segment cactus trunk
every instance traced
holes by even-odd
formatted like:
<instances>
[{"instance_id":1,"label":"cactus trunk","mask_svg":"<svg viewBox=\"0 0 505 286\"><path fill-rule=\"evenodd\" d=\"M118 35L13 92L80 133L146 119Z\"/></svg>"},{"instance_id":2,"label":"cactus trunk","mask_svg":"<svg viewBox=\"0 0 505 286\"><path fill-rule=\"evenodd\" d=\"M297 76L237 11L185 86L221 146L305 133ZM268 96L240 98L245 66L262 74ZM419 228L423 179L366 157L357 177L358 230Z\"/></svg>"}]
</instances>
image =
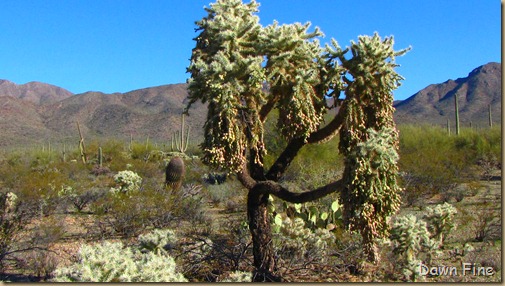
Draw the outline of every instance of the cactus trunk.
<instances>
[{"instance_id":1,"label":"cactus trunk","mask_svg":"<svg viewBox=\"0 0 505 286\"><path fill-rule=\"evenodd\" d=\"M456 135L459 135L460 131L459 119L459 115L458 98L458 94L455 94L455 98L454 96L455 102L455 112L456 130Z\"/></svg>"},{"instance_id":2,"label":"cactus trunk","mask_svg":"<svg viewBox=\"0 0 505 286\"><path fill-rule=\"evenodd\" d=\"M100 167L102 167L103 159L102 149L100 146L98 149L98 163Z\"/></svg>"},{"instance_id":3,"label":"cactus trunk","mask_svg":"<svg viewBox=\"0 0 505 286\"><path fill-rule=\"evenodd\" d=\"M80 126L78 120L77 122L77 126L80 138L79 145L80 152L81 158L83 163L86 164L87 161L85 148L84 141L81 131Z\"/></svg>"},{"instance_id":4,"label":"cactus trunk","mask_svg":"<svg viewBox=\"0 0 505 286\"><path fill-rule=\"evenodd\" d=\"M489 127L492 127L493 123L492 121L492 117L491 104L489 104L488 107L489 123Z\"/></svg>"},{"instance_id":5,"label":"cactus trunk","mask_svg":"<svg viewBox=\"0 0 505 286\"><path fill-rule=\"evenodd\" d=\"M66 146L64 142L63 146L63 150L62 155L63 162L66 162Z\"/></svg>"},{"instance_id":6,"label":"cactus trunk","mask_svg":"<svg viewBox=\"0 0 505 286\"><path fill-rule=\"evenodd\" d=\"M268 194L262 194L253 188L248 192L247 212L249 223L249 227L253 242L253 247L254 265L256 269L254 275L253 282L279 282L282 280L273 274L276 269L276 264L272 240L272 235L268 207Z\"/></svg>"},{"instance_id":7,"label":"cactus trunk","mask_svg":"<svg viewBox=\"0 0 505 286\"><path fill-rule=\"evenodd\" d=\"M181 118L181 129L180 131L178 130L174 132L172 137L171 140L171 150L174 151L174 140L175 142L175 146L177 150L181 153L185 153L187 150L189 143L190 130L190 126L188 126L186 133L186 138L184 138L184 134L185 122L184 113L182 113Z\"/></svg>"}]
</instances>

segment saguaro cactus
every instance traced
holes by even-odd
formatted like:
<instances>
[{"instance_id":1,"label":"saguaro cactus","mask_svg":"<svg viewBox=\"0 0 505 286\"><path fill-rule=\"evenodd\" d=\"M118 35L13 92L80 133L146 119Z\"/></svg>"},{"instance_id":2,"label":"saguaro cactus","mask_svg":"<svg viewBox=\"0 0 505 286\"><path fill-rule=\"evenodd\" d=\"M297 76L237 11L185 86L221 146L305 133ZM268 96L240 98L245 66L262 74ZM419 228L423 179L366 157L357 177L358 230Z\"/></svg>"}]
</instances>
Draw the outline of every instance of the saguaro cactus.
<instances>
[{"instance_id":1,"label":"saguaro cactus","mask_svg":"<svg viewBox=\"0 0 505 286\"><path fill-rule=\"evenodd\" d=\"M63 146L62 157L63 162L66 162L66 146L64 142Z\"/></svg>"},{"instance_id":2,"label":"saguaro cactus","mask_svg":"<svg viewBox=\"0 0 505 286\"><path fill-rule=\"evenodd\" d=\"M456 93L454 98L455 102L455 112L456 130L456 135L459 135L460 131L459 118L459 113L458 98L458 94Z\"/></svg>"},{"instance_id":3,"label":"saguaro cactus","mask_svg":"<svg viewBox=\"0 0 505 286\"><path fill-rule=\"evenodd\" d=\"M86 155L84 141L81 131L80 126L78 120L77 122L77 126L80 138L79 145L80 152L81 158L83 163L86 164L87 160Z\"/></svg>"},{"instance_id":4,"label":"saguaro cactus","mask_svg":"<svg viewBox=\"0 0 505 286\"><path fill-rule=\"evenodd\" d=\"M492 127L493 123L492 121L492 117L491 104L488 105L489 122L489 127Z\"/></svg>"},{"instance_id":5,"label":"saguaro cactus","mask_svg":"<svg viewBox=\"0 0 505 286\"><path fill-rule=\"evenodd\" d=\"M102 149L100 146L98 149L98 164L101 168L102 167L103 161L103 156Z\"/></svg>"},{"instance_id":6,"label":"saguaro cactus","mask_svg":"<svg viewBox=\"0 0 505 286\"><path fill-rule=\"evenodd\" d=\"M185 175L185 165L183 159L179 157L173 157L169 162L165 170L166 180L165 182L166 186L172 187L172 188L176 190L180 188Z\"/></svg>"},{"instance_id":7,"label":"saguaro cactus","mask_svg":"<svg viewBox=\"0 0 505 286\"><path fill-rule=\"evenodd\" d=\"M171 146L172 151L174 151L174 141L177 150L182 153L185 153L188 147L189 143L190 126L188 124L188 127L186 133L186 137L184 140L184 132L185 124L184 113L182 113L181 118L181 130L179 131L175 131L172 137Z\"/></svg>"}]
</instances>

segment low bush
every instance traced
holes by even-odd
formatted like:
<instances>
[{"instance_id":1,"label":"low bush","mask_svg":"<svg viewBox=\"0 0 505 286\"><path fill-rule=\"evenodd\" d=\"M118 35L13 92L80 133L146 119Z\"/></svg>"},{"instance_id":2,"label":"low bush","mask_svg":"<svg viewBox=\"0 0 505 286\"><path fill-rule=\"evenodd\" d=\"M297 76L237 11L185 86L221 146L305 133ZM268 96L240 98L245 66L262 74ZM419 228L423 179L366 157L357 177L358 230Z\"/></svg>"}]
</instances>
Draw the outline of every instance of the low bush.
<instances>
[{"instance_id":1,"label":"low bush","mask_svg":"<svg viewBox=\"0 0 505 286\"><path fill-rule=\"evenodd\" d=\"M227 277L220 281L218 282L231 282L235 283L248 282L252 282L252 273L248 272L240 271L237 271L230 273Z\"/></svg>"},{"instance_id":2,"label":"low bush","mask_svg":"<svg viewBox=\"0 0 505 286\"><path fill-rule=\"evenodd\" d=\"M474 213L473 220L471 227L474 235L474 239L479 242L501 238L501 229L502 225L501 223L500 212L490 209L488 204L483 204L481 208Z\"/></svg>"},{"instance_id":3,"label":"low bush","mask_svg":"<svg viewBox=\"0 0 505 286\"><path fill-rule=\"evenodd\" d=\"M399 125L400 135L400 156L399 165L401 182L405 190L404 200L409 205L415 204L416 199L430 195L450 193L457 184L470 182L481 178L476 171L480 168L478 164L484 160L492 160L501 158L501 135L497 128L479 130L465 129L457 136L448 134L443 128L428 126ZM480 171L485 175L490 172L488 171ZM443 200L447 201L448 197L443 195ZM499 166L493 162L493 168Z\"/></svg>"}]
</instances>

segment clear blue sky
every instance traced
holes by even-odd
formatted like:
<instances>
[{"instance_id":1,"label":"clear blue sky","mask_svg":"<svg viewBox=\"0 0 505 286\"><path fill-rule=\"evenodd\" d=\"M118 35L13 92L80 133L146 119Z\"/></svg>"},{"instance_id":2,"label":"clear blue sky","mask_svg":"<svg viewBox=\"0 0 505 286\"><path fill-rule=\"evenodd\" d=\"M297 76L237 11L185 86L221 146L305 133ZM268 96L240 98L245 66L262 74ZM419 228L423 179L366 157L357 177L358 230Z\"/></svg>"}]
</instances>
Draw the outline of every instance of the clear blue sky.
<instances>
[{"instance_id":1,"label":"clear blue sky","mask_svg":"<svg viewBox=\"0 0 505 286\"><path fill-rule=\"evenodd\" d=\"M0 9L0 79L5 79L21 84L32 81L44 82L62 87L74 93L80 93L88 91L123 92L146 87L185 82L188 76L186 71L196 35L194 22L206 15L203 7L214 1L204 0L15 0L3 2ZM376 31L382 36L394 35L396 50L412 46L413 50L396 61L402 66L397 71L407 79L395 93L395 99L404 99L430 84L466 76L472 69L489 62L501 62L501 3L497 0L383 0L355 0L351 1L333 0L262 0L259 15L262 25L269 25L275 19L282 23L304 22L311 21L313 26L319 26L326 36L321 43L329 43L331 38L335 38L341 46L346 46L360 35L371 35Z\"/></svg>"}]
</instances>

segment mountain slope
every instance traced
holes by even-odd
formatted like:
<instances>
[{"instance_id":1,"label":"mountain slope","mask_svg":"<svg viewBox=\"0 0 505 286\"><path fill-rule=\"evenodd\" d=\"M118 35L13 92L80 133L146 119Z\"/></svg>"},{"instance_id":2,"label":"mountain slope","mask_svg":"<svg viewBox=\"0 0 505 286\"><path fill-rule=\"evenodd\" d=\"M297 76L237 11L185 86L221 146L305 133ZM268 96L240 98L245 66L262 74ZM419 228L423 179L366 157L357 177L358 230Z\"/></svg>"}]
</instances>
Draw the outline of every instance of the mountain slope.
<instances>
[{"instance_id":1,"label":"mountain slope","mask_svg":"<svg viewBox=\"0 0 505 286\"><path fill-rule=\"evenodd\" d=\"M454 80L449 80L443 83L430 85L407 99L396 104L395 121L398 123L417 123L421 122L439 125L446 124L448 118L453 124L455 121L455 109L454 98L457 93L458 99L460 122L463 126L469 126L470 122L475 126L484 126L488 124L488 106L491 105L492 114L494 123L501 123L501 63L489 63L473 70L467 77Z\"/></svg>"},{"instance_id":2,"label":"mountain slope","mask_svg":"<svg viewBox=\"0 0 505 286\"><path fill-rule=\"evenodd\" d=\"M79 94L42 108L45 125L49 129L59 133L61 137L70 138L77 135L76 122L80 123L83 133L92 137L102 137L129 138L131 134L136 140L144 140L148 137L152 139L168 142L174 131L180 129L180 117L188 96L186 84L172 84L142 89L124 93L105 94L100 92L90 92ZM195 104L190 111L190 116L186 118L186 123L192 127L191 134L193 139L203 137L203 123L207 114L202 104Z\"/></svg>"},{"instance_id":3,"label":"mountain slope","mask_svg":"<svg viewBox=\"0 0 505 286\"><path fill-rule=\"evenodd\" d=\"M41 142L45 142L47 138L55 136L54 132L46 128L35 104L24 100L9 96L0 96L0 147L6 146L29 145L35 144Z\"/></svg>"},{"instance_id":4,"label":"mountain slope","mask_svg":"<svg viewBox=\"0 0 505 286\"><path fill-rule=\"evenodd\" d=\"M16 98L21 99L34 103L38 105L42 105L54 103L69 97L73 95L71 92L60 87L44 83L38 82L31 82L24 84L19 85L9 81L5 80L0 80L0 96L8 96Z\"/></svg>"}]
</instances>

